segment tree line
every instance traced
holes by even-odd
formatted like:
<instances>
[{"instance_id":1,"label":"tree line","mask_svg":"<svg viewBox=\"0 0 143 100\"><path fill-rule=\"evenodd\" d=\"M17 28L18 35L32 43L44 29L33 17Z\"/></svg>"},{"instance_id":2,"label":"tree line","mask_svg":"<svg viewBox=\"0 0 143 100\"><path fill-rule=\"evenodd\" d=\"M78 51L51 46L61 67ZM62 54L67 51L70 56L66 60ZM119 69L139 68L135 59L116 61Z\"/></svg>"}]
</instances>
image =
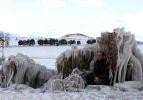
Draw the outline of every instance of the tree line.
<instances>
[{"instance_id":1,"label":"tree line","mask_svg":"<svg viewBox=\"0 0 143 100\"><path fill-rule=\"evenodd\" d=\"M34 46L35 44L35 40L33 39L29 39L27 40L20 40L18 41L18 45L22 46L20 45L25 46L27 46L25 45L30 46Z\"/></svg>"},{"instance_id":2,"label":"tree line","mask_svg":"<svg viewBox=\"0 0 143 100\"><path fill-rule=\"evenodd\" d=\"M34 46L36 43L37 41L37 43L39 46L43 46L46 45L44 46L49 45L53 45L57 46L62 45L70 45L75 44L80 45L81 43L81 42L79 39L78 41L72 40L60 39L60 40L52 38L48 39L39 39L36 41L33 39L21 40L18 41L18 45L21 46ZM97 42L96 41L95 39L90 39L89 40L88 39L86 43L88 44L92 44Z\"/></svg>"}]
</instances>

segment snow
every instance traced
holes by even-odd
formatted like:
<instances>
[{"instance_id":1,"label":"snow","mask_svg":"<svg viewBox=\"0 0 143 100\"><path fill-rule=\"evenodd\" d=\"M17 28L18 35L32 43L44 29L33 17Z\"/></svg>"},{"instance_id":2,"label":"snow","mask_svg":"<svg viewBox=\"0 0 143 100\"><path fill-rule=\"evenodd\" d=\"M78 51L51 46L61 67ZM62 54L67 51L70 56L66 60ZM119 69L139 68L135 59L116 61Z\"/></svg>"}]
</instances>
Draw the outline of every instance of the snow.
<instances>
[{"instance_id":1,"label":"snow","mask_svg":"<svg viewBox=\"0 0 143 100\"><path fill-rule=\"evenodd\" d=\"M63 52L68 49L71 49L71 46L40 46L28 47L30 46L24 47L20 47L14 46L16 47L6 47L4 50L4 55L6 59L11 55L16 55L17 53L21 53L26 55L33 59L34 59L35 62L41 64L41 65L45 65L46 67L51 69L55 69L55 62L57 57ZM82 46L77 46L80 48L82 48ZM1 51L0 54L1 56Z\"/></svg>"},{"instance_id":2,"label":"snow","mask_svg":"<svg viewBox=\"0 0 143 100\"><path fill-rule=\"evenodd\" d=\"M33 89L29 87L22 85L17 86L13 85L7 89L1 88L0 89L0 100L124 100L142 100L143 96L143 92L136 92L126 91L128 92L119 91L118 89L106 86L101 86L103 85L97 86L90 86L80 92L73 92L55 91L56 92L47 91L43 93L39 90L41 89Z\"/></svg>"},{"instance_id":3,"label":"snow","mask_svg":"<svg viewBox=\"0 0 143 100\"><path fill-rule=\"evenodd\" d=\"M118 84L117 83L116 88L111 87L107 86L89 86L85 89L80 92L71 92L57 91L53 92L48 90L47 91L43 93L41 90L42 89L33 89L27 86L21 85L15 86L17 85L12 85L11 87L7 88L0 88L0 100L124 100L143 100L143 85L137 82L132 83ZM35 62L46 66L48 68L55 69L55 62L57 57L64 51L72 48L69 46L36 46L34 47L9 47L5 48L5 57L7 58L11 55L15 55L18 53L22 53L29 56L30 57L35 60ZM143 45L139 45L138 47L140 48L143 53ZM82 48L82 46L78 47L81 48ZM129 86L129 85L133 85L134 86ZM1 51L0 54L1 56Z\"/></svg>"},{"instance_id":4,"label":"snow","mask_svg":"<svg viewBox=\"0 0 143 100\"><path fill-rule=\"evenodd\" d=\"M138 47L141 51L143 54L143 45L141 44L139 45L138 46Z\"/></svg>"}]
</instances>

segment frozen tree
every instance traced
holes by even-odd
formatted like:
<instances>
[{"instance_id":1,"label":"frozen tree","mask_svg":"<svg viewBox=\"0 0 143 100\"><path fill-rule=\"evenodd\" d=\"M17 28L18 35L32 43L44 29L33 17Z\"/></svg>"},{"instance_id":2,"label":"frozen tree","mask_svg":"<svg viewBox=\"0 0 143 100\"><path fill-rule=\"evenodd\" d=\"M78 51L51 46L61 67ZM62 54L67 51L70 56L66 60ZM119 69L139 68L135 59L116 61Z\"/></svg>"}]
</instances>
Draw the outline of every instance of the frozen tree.
<instances>
[{"instance_id":1,"label":"frozen tree","mask_svg":"<svg viewBox=\"0 0 143 100\"><path fill-rule=\"evenodd\" d=\"M25 84L34 88L38 88L40 87L49 80L51 76L56 74L56 71L54 70L48 69L44 66L35 63L34 60L31 59L27 56L22 54L18 54L15 56L10 56L3 66L2 67L2 74L0 74L1 75L3 75L4 79L4 81L0 84L3 84L3 87L7 87L11 85L12 84Z\"/></svg>"},{"instance_id":2,"label":"frozen tree","mask_svg":"<svg viewBox=\"0 0 143 100\"><path fill-rule=\"evenodd\" d=\"M7 46L9 46L10 36L10 34L8 33L2 32L1 30L0 34L0 38L4 41L4 45Z\"/></svg>"},{"instance_id":3,"label":"frozen tree","mask_svg":"<svg viewBox=\"0 0 143 100\"><path fill-rule=\"evenodd\" d=\"M96 43L90 46L86 46L82 49L73 49L63 52L57 59L56 65L57 65L58 72L63 74L64 77L69 75L70 72L76 67L80 69L82 71L88 71L92 70L92 66L91 68L90 64L96 61L96 59L93 59L94 55L95 55L96 51L103 51L107 54L107 58L109 61L111 69L110 71L111 83L122 82L126 81L127 80L138 81L142 81L143 73L143 55L137 46L137 41L135 40L135 36L129 32L125 32L124 29L125 28L117 28L112 31L114 32L107 32L101 33L101 37L99 37L96 39Z\"/></svg>"}]
</instances>

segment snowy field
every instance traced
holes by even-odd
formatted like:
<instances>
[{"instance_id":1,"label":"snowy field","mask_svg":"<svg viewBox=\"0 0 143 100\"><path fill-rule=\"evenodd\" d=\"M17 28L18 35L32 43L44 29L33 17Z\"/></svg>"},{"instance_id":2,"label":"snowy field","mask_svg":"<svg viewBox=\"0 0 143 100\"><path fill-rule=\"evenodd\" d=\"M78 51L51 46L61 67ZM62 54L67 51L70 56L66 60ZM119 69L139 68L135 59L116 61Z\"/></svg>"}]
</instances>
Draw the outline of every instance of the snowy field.
<instances>
[{"instance_id":1,"label":"snowy field","mask_svg":"<svg viewBox=\"0 0 143 100\"><path fill-rule=\"evenodd\" d=\"M4 55L6 59L11 55L16 55L17 53L21 53L26 55L33 59L34 59L35 62L41 64L41 65L45 65L46 67L51 69L55 69L55 62L57 57L63 52L68 49L71 49L71 46L36 46L34 47L6 47L4 50ZM82 48L82 46L79 46L79 48ZM1 51L0 54L1 56Z\"/></svg>"},{"instance_id":2,"label":"snowy field","mask_svg":"<svg viewBox=\"0 0 143 100\"><path fill-rule=\"evenodd\" d=\"M33 89L29 87L25 88L22 88L25 86L18 86L20 87L12 86L11 87L7 89L5 88L0 88L0 100L143 100L143 91L140 90L129 88L129 91L125 92L124 91L120 91L117 89L105 86L100 86L93 88L88 87L87 89L83 90L80 92L55 92L47 91L43 93L42 93L40 89ZM18 53L22 53L34 59L37 63L47 66L47 68L55 69L55 61L59 54L66 50L67 49L71 49L71 47L69 46L42 46L40 47L9 47L5 48L5 57L7 58L11 55L15 55ZM138 47L143 51L143 45L139 45ZM135 83L137 86L141 86L139 85ZM143 85L141 85L142 87L143 87ZM80 48L82 48L81 46ZM143 88L140 89L142 89L143 90Z\"/></svg>"},{"instance_id":3,"label":"snowy field","mask_svg":"<svg viewBox=\"0 0 143 100\"><path fill-rule=\"evenodd\" d=\"M4 55L6 59L11 55L16 55L17 53L21 53L26 55L33 59L34 59L35 62L41 64L41 65L45 65L46 67L51 69L55 69L55 62L57 57L63 52L68 49L71 49L71 46L36 46L34 47L8 47L4 49ZM143 53L143 45L139 45L138 47L140 48ZM78 46L78 48L82 48L84 46ZM0 55L1 57L1 53L0 51Z\"/></svg>"}]
</instances>

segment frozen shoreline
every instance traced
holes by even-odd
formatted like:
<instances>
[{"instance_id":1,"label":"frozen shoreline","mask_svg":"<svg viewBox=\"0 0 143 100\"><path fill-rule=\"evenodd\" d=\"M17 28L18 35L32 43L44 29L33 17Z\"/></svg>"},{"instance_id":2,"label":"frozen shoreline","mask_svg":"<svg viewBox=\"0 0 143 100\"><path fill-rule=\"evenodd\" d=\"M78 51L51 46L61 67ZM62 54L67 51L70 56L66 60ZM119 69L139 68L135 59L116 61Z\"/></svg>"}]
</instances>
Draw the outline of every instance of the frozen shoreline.
<instances>
[{"instance_id":1,"label":"frozen shoreline","mask_svg":"<svg viewBox=\"0 0 143 100\"><path fill-rule=\"evenodd\" d=\"M0 88L0 100L120 100L124 99L129 100L142 100L143 96L143 94L142 87L141 88L140 86L141 90L135 89L133 89L129 87L127 92L124 88L120 88L123 90L121 91L117 90L119 89L114 89L108 86L106 86L101 89L95 88L90 88L85 89L81 92L65 92L61 91L57 92L51 92L47 90L46 92L42 93L40 89L25 88L15 89L14 87L6 88ZM15 55L18 53L22 53L29 56L30 57L36 61L34 62L47 66L47 68L55 69L55 65L56 57L58 57L59 54L67 49L71 49L71 47L69 46L65 46L51 47L48 46L44 47L21 47L17 48L13 47L5 48L5 57L9 57L11 55ZM139 45L139 47L143 53L143 45ZM43 58L41 59L36 59L36 57L39 58ZM123 83L122 86L123 87L124 87ZM47 58L48 56L48 59L44 59ZM136 85L135 88L137 87ZM142 86L142 84L140 85Z\"/></svg>"},{"instance_id":2,"label":"frozen shoreline","mask_svg":"<svg viewBox=\"0 0 143 100\"><path fill-rule=\"evenodd\" d=\"M66 92L60 91L52 92L48 90L43 93L42 93L40 89L33 89L29 87L22 85L20 85L16 90L14 86L9 87L8 89L4 88L0 88L0 100L124 100L142 100L143 96L143 91L139 91L132 88L134 90L126 91L122 91L118 89L120 88L115 88L107 86L101 86L103 85L97 86L90 86L80 92Z\"/></svg>"}]
</instances>

